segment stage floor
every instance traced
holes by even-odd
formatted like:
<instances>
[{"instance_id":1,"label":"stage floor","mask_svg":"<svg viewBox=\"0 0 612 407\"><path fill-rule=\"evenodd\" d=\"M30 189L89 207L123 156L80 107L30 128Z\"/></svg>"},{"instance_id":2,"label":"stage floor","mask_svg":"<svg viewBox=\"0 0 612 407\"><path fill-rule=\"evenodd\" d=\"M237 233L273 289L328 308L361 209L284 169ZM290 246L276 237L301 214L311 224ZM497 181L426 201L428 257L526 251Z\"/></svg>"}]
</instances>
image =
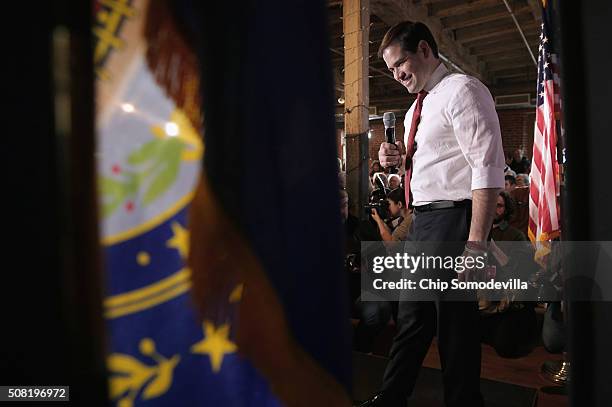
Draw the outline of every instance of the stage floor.
<instances>
[{"instance_id":1,"label":"stage floor","mask_svg":"<svg viewBox=\"0 0 612 407\"><path fill-rule=\"evenodd\" d=\"M481 377L492 380L538 389L538 400L537 407L566 407L570 405L566 394L557 394L561 389L541 376L540 371L541 365L548 360L560 360L562 355L553 355L549 353L541 346L536 347L528 356L514 359L510 359L499 357L491 346L482 344L482 364ZM437 347L435 338L422 366L440 369L440 365Z\"/></svg>"},{"instance_id":2,"label":"stage floor","mask_svg":"<svg viewBox=\"0 0 612 407\"><path fill-rule=\"evenodd\" d=\"M480 388L487 407L535 407L537 398L537 389L486 379L481 379ZM381 385L381 379L388 361L385 357L354 352L353 357L354 372L353 377L353 399L359 401L365 400L379 389ZM413 394L406 406L415 407L443 407L442 375L439 369L424 367L420 370Z\"/></svg>"},{"instance_id":3,"label":"stage floor","mask_svg":"<svg viewBox=\"0 0 612 407\"><path fill-rule=\"evenodd\" d=\"M538 391L537 403L535 407L569 407L569 401L564 389L545 379L540 373L542 364L546 361L563 359L561 355L555 355L548 353L540 343L530 354L524 357L511 359L499 357L491 346L482 343L482 361L481 378L532 388ZM385 357L390 348L394 333L394 329L387 329L375 340L374 353ZM435 337L423 363L424 367L440 369L440 364L436 339ZM540 320L543 310L537 309L540 315ZM357 321L353 320L353 326Z\"/></svg>"}]
</instances>

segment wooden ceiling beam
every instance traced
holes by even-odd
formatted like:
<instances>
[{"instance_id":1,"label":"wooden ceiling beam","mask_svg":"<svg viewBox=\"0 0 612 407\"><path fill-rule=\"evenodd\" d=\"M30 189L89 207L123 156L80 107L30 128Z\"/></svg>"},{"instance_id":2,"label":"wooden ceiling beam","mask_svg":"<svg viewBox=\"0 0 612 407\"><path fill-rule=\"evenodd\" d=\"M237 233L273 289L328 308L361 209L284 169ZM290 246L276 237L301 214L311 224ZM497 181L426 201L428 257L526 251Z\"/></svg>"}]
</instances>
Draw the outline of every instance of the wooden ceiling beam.
<instances>
[{"instance_id":1,"label":"wooden ceiling beam","mask_svg":"<svg viewBox=\"0 0 612 407\"><path fill-rule=\"evenodd\" d=\"M371 27L370 30L370 39L374 39L381 40L384 36L390 27L389 25L383 24L385 25L380 25L375 28Z\"/></svg>"},{"instance_id":2,"label":"wooden ceiling beam","mask_svg":"<svg viewBox=\"0 0 612 407\"><path fill-rule=\"evenodd\" d=\"M526 51L525 53L514 55L512 57L500 59L496 59L484 61L487 71L487 72L491 72L492 76L494 71L500 69L500 67L513 68L520 66L529 66L530 63L533 67L533 61L530 56Z\"/></svg>"},{"instance_id":3,"label":"wooden ceiling beam","mask_svg":"<svg viewBox=\"0 0 612 407\"><path fill-rule=\"evenodd\" d=\"M329 48L332 54L338 56L332 59L332 65L339 65L345 61L345 57L344 52L333 48ZM370 63L368 63L369 69L377 73L382 76L384 76L395 82L393 77L387 69L380 69L374 66ZM341 72L343 69L341 67Z\"/></svg>"},{"instance_id":4,"label":"wooden ceiling beam","mask_svg":"<svg viewBox=\"0 0 612 407\"><path fill-rule=\"evenodd\" d=\"M514 31L508 30L505 34L501 34L498 36L494 36L482 37L476 40L465 41L463 45L469 48L477 46L481 46L503 42L507 41L508 45L511 42L521 43L525 47L519 32L514 25ZM540 27L524 27L523 31L529 43L537 49L540 31Z\"/></svg>"},{"instance_id":5,"label":"wooden ceiling beam","mask_svg":"<svg viewBox=\"0 0 612 407\"><path fill-rule=\"evenodd\" d=\"M342 31L342 25L339 26L340 30L338 31L330 32L330 47L338 49L343 49L344 45L344 35ZM370 26L370 42L380 42L388 29L387 26L380 26L375 28Z\"/></svg>"},{"instance_id":6,"label":"wooden ceiling beam","mask_svg":"<svg viewBox=\"0 0 612 407\"><path fill-rule=\"evenodd\" d=\"M497 80L496 86L512 86L523 83L526 83L524 79L513 77L515 78L501 78ZM533 81L529 80L528 83L530 83L534 88L535 90L536 85L537 75L536 77Z\"/></svg>"},{"instance_id":7,"label":"wooden ceiling beam","mask_svg":"<svg viewBox=\"0 0 612 407\"><path fill-rule=\"evenodd\" d=\"M515 32L518 34L518 30L511 18L507 19L473 26L460 29L454 30L454 38L460 43L471 42ZM529 30L537 30L538 26L537 24L530 15L524 15L524 18L518 18L519 23L524 32L529 32Z\"/></svg>"},{"instance_id":8,"label":"wooden ceiling beam","mask_svg":"<svg viewBox=\"0 0 612 407\"><path fill-rule=\"evenodd\" d=\"M499 37L498 41L492 42L485 45L476 44L469 49L471 53L480 57L483 57L491 55L499 55L507 52L511 52L520 49L525 49L525 44L515 38L517 37L513 35L511 36L507 36ZM532 40L537 42L537 36L533 36ZM535 42L532 48L536 48ZM527 36L528 41L531 39Z\"/></svg>"},{"instance_id":9,"label":"wooden ceiling beam","mask_svg":"<svg viewBox=\"0 0 612 407\"><path fill-rule=\"evenodd\" d=\"M422 4L431 4L443 2L448 0L414 0L414 3L417 4L421 3Z\"/></svg>"},{"instance_id":10,"label":"wooden ceiling beam","mask_svg":"<svg viewBox=\"0 0 612 407\"><path fill-rule=\"evenodd\" d=\"M520 81L522 82L510 85L499 85L493 86L489 88L493 96L511 95L514 94L528 93L533 96L535 96L536 87L535 83L527 81Z\"/></svg>"},{"instance_id":11,"label":"wooden ceiling beam","mask_svg":"<svg viewBox=\"0 0 612 407\"><path fill-rule=\"evenodd\" d=\"M484 82L488 82L489 78L487 78L483 65L479 63L478 59L469 53L468 49L457 43L445 32L439 18L433 17L429 14L429 8L435 5L415 4L409 0L371 0L371 12L377 16L390 26L405 20L418 21L422 22L427 25L432 32L442 54L443 54L466 72L479 78Z\"/></svg>"},{"instance_id":12,"label":"wooden ceiling beam","mask_svg":"<svg viewBox=\"0 0 612 407\"><path fill-rule=\"evenodd\" d=\"M535 67L532 65L524 67L514 68L501 68L497 70L491 69L493 77L498 78L496 79L503 78L507 78L525 76L526 80L528 80L533 77L536 78L537 74Z\"/></svg>"},{"instance_id":13,"label":"wooden ceiling beam","mask_svg":"<svg viewBox=\"0 0 612 407\"><path fill-rule=\"evenodd\" d=\"M496 62L501 61L508 61L527 59L533 64L533 62L530 57L526 49L524 47L514 50L509 50L501 52L497 54L482 56L481 59L486 63Z\"/></svg>"},{"instance_id":14,"label":"wooden ceiling beam","mask_svg":"<svg viewBox=\"0 0 612 407\"><path fill-rule=\"evenodd\" d=\"M475 25L487 23L498 20L512 21L511 16L503 3L502 5L494 6L494 7L478 10L464 14L450 16L442 19L442 23L446 28L451 30L469 27ZM513 8L514 15L518 16L531 13L531 9L527 6Z\"/></svg>"},{"instance_id":15,"label":"wooden ceiling beam","mask_svg":"<svg viewBox=\"0 0 612 407\"><path fill-rule=\"evenodd\" d=\"M446 1L432 4L428 6L429 10L429 15L441 18L467 13L488 6L498 5L501 0L448 0Z\"/></svg>"},{"instance_id":16,"label":"wooden ceiling beam","mask_svg":"<svg viewBox=\"0 0 612 407\"><path fill-rule=\"evenodd\" d=\"M506 69L513 68L521 67L534 66L533 62L528 55L521 58L509 59L504 59L496 61L488 62L486 65L488 71L493 71L493 72Z\"/></svg>"},{"instance_id":17,"label":"wooden ceiling beam","mask_svg":"<svg viewBox=\"0 0 612 407\"><path fill-rule=\"evenodd\" d=\"M463 33L456 32L455 37L456 41L463 44L472 42L476 42L480 40L498 37L503 35L512 33L516 32L516 28L513 23L509 23L509 25L503 28L477 29L472 31Z\"/></svg>"}]
</instances>

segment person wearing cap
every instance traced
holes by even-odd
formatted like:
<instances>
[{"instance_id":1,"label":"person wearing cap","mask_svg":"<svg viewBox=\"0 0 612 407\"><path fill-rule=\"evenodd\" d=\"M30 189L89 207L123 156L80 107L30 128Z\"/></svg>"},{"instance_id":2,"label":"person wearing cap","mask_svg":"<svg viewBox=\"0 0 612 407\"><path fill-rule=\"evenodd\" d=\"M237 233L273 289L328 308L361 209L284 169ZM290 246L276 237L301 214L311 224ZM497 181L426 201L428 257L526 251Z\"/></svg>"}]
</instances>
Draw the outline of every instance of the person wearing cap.
<instances>
[{"instance_id":1,"label":"person wearing cap","mask_svg":"<svg viewBox=\"0 0 612 407\"><path fill-rule=\"evenodd\" d=\"M453 242L452 252L444 245L433 255L475 257L484 254L495 211L498 191L503 189L505 163L499 123L493 98L487 88L477 79L468 75L451 72L442 64L435 39L426 25L416 22L403 22L389 28L378 51L396 80L417 97L405 116L404 142L395 144L382 143L379 150L379 159L383 167L395 167L405 171L404 182L407 203L415 212L408 239L416 242ZM361 406L405 406L407 397L412 393L418 373L436 330L442 367L445 406L484 406L480 390L480 354L479 317L475 293L466 292L470 300L451 302L440 293L435 301L410 301L411 293L406 290L400 294L398 314L398 330L393 342L381 392L364 402ZM441 270L442 276L449 280L459 277L453 270Z\"/></svg>"}]
</instances>

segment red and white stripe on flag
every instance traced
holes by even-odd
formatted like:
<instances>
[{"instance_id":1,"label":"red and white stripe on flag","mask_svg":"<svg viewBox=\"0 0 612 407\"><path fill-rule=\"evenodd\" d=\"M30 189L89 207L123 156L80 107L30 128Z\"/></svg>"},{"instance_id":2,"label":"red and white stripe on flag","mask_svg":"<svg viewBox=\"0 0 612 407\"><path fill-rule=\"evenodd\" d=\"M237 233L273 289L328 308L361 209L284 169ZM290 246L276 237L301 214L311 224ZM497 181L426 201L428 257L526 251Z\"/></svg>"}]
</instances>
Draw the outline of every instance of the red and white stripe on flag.
<instances>
[{"instance_id":1,"label":"red and white stripe on flag","mask_svg":"<svg viewBox=\"0 0 612 407\"><path fill-rule=\"evenodd\" d=\"M560 193L559 166L557 159L557 121L560 117L561 101L559 93L559 79L556 61L556 57L553 52L547 24L547 10L544 8L542 30L540 38L538 65L538 78L535 128L534 135L533 155L530 178L529 225L528 235L536 247L535 260L545 267L545 258L550 252L550 240L560 236L560 216L559 197Z\"/></svg>"}]
</instances>

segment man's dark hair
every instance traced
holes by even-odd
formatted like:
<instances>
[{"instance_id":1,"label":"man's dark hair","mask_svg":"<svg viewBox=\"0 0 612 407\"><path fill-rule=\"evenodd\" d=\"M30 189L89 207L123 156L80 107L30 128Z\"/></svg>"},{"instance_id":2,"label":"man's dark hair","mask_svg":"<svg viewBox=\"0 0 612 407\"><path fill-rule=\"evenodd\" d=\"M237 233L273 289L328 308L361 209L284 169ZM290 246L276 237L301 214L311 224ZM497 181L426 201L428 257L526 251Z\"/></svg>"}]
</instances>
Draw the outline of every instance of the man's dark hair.
<instances>
[{"instance_id":1,"label":"man's dark hair","mask_svg":"<svg viewBox=\"0 0 612 407\"><path fill-rule=\"evenodd\" d=\"M510 175L506 175L505 178L505 180L510 182L512 185L516 185L516 178L514 176Z\"/></svg>"},{"instance_id":2,"label":"man's dark hair","mask_svg":"<svg viewBox=\"0 0 612 407\"><path fill-rule=\"evenodd\" d=\"M514 202L510 195L510 194L505 191L501 191L499 194L503 199L504 200L505 210L503 218L504 220L508 221L511 217L514 212L515 206Z\"/></svg>"},{"instance_id":3,"label":"man's dark hair","mask_svg":"<svg viewBox=\"0 0 612 407\"><path fill-rule=\"evenodd\" d=\"M393 190L388 193L387 198L387 199L391 200L397 204L397 203L401 202L403 205L403 207L406 207L405 194L404 189L400 187Z\"/></svg>"},{"instance_id":4,"label":"man's dark hair","mask_svg":"<svg viewBox=\"0 0 612 407\"><path fill-rule=\"evenodd\" d=\"M429 29L425 24L418 22L405 21L394 25L388 30L383 39L378 51L379 58L381 58L384 50L395 42L399 43L402 49L409 52L416 53L418 45L421 40L426 41L431 49L435 58L439 58L438 47L433 35Z\"/></svg>"}]
</instances>

